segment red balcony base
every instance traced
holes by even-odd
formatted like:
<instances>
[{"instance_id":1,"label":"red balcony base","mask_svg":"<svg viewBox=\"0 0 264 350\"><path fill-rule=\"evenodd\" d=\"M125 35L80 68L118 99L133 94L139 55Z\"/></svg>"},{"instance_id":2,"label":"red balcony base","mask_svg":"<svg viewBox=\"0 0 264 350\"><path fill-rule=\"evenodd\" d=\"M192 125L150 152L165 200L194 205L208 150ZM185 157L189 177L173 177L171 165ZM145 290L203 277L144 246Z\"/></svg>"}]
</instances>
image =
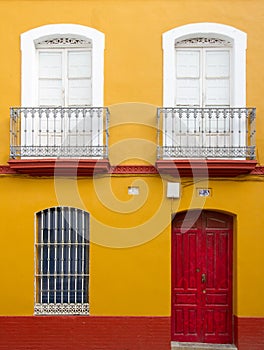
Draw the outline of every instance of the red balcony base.
<instances>
[{"instance_id":1,"label":"red balcony base","mask_svg":"<svg viewBox=\"0 0 264 350\"><path fill-rule=\"evenodd\" d=\"M113 166L111 167L108 160L90 160L84 159L80 160L74 159L34 159L29 160L24 159L20 160L9 160L9 166L5 165L0 165L0 174L27 174L33 176L76 176L91 176L94 174L101 174L105 173L116 174L168 174L173 176L190 177L233 177L246 174L257 175L264 175L264 166L256 166L256 161L240 160L200 160L196 159L180 160L161 160L156 162L156 167L152 166L133 165L121 166Z\"/></svg>"},{"instance_id":2,"label":"red balcony base","mask_svg":"<svg viewBox=\"0 0 264 350\"><path fill-rule=\"evenodd\" d=\"M215 159L211 160L201 159L175 159L171 160L160 160L156 162L156 168L160 174L168 174L173 176L186 177L233 177L241 175L248 174L254 169L257 163L255 160L235 160Z\"/></svg>"},{"instance_id":3,"label":"red balcony base","mask_svg":"<svg viewBox=\"0 0 264 350\"><path fill-rule=\"evenodd\" d=\"M9 160L9 165L10 169L16 173L22 174L26 174L32 176L91 176L97 174L108 173L110 168L109 160L97 159L20 159L18 160Z\"/></svg>"}]
</instances>

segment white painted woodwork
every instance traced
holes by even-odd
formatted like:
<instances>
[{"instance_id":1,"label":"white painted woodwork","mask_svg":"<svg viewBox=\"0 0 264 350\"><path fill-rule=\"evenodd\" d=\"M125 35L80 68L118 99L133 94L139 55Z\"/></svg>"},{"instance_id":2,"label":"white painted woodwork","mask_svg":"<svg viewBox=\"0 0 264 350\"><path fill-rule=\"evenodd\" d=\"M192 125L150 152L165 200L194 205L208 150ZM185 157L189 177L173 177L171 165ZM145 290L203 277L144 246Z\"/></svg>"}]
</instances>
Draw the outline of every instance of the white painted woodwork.
<instances>
[{"instance_id":1,"label":"white painted woodwork","mask_svg":"<svg viewBox=\"0 0 264 350\"><path fill-rule=\"evenodd\" d=\"M230 106L230 48L212 48L208 47L200 48L181 48L175 47L175 74L176 72L175 103L176 106L195 107L217 107ZM221 130L226 130L223 119L221 121L212 115L209 117L202 114L194 116L190 115L181 117L178 121L180 127L176 125L174 139L166 143L166 145L176 145L180 142L181 146L192 147L208 147L229 146L230 142L226 143L228 138L226 133L221 133ZM168 124L172 121L168 120Z\"/></svg>"},{"instance_id":2,"label":"white painted woodwork","mask_svg":"<svg viewBox=\"0 0 264 350\"><path fill-rule=\"evenodd\" d=\"M77 49L73 50L64 49L58 50L51 49L47 50L39 50L39 106L90 106L92 102L91 65L91 50L81 50Z\"/></svg>"},{"instance_id":3,"label":"white painted woodwork","mask_svg":"<svg viewBox=\"0 0 264 350\"><path fill-rule=\"evenodd\" d=\"M180 106L195 106L199 107L218 106L230 106L230 53L229 49L208 49L204 48L196 49L180 49L176 48L175 70L176 74L176 78L175 105Z\"/></svg>"}]
</instances>

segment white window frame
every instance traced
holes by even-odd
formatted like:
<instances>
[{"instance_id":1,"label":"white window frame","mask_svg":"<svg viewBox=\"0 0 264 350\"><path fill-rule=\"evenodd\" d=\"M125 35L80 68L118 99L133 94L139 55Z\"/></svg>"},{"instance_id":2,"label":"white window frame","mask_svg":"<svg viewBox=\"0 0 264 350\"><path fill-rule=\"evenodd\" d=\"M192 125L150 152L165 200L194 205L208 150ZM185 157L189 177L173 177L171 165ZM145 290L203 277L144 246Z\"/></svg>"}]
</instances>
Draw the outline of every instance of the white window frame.
<instances>
[{"instance_id":1,"label":"white window frame","mask_svg":"<svg viewBox=\"0 0 264 350\"><path fill-rule=\"evenodd\" d=\"M105 37L103 33L93 28L81 25L71 24L51 24L38 27L21 34L21 53L22 57L21 66L21 105L24 107L38 107L37 70L37 50L35 44L36 41L51 37L70 35L68 36L76 36L92 40L92 106L96 106L100 107L104 105L104 53Z\"/></svg>"},{"instance_id":2,"label":"white window frame","mask_svg":"<svg viewBox=\"0 0 264 350\"><path fill-rule=\"evenodd\" d=\"M231 90L231 107L246 107L246 59L247 37L246 33L231 26L215 23L197 23L180 26L163 33L163 107L173 107L175 99L175 41L183 40L195 37L212 37L230 41L232 43L231 64L231 74L230 78L232 83Z\"/></svg>"}]
</instances>

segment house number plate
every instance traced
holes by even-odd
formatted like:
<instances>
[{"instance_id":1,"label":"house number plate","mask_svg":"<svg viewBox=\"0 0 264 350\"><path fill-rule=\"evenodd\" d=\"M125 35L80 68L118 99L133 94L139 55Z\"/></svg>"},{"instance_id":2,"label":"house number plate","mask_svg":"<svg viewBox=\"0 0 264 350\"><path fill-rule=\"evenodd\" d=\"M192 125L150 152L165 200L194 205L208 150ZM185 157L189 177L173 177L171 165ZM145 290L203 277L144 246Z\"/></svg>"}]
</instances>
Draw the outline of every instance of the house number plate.
<instances>
[{"instance_id":1,"label":"house number plate","mask_svg":"<svg viewBox=\"0 0 264 350\"><path fill-rule=\"evenodd\" d=\"M207 197L211 196L211 190L209 189L198 189L198 195L201 197Z\"/></svg>"}]
</instances>

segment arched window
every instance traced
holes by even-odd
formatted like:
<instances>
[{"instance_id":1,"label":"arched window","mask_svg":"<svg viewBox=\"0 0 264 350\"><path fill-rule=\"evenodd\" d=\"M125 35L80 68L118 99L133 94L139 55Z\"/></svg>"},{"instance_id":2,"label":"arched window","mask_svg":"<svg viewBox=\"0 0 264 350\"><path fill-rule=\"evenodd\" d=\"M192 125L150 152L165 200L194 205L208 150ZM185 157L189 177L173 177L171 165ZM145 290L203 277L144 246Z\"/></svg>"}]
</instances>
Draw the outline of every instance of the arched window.
<instances>
[{"instance_id":1,"label":"arched window","mask_svg":"<svg viewBox=\"0 0 264 350\"><path fill-rule=\"evenodd\" d=\"M236 28L222 24L210 23L190 24L175 28L163 34L163 48L164 52L163 69L163 108L159 110L158 127L162 124L163 146L159 147L158 156L162 158L252 158L254 147L248 146L248 140L247 135L251 135L250 124L254 117L254 110L246 108L246 34Z\"/></svg>"},{"instance_id":2,"label":"arched window","mask_svg":"<svg viewBox=\"0 0 264 350\"><path fill-rule=\"evenodd\" d=\"M12 110L12 147L13 151L22 158L55 157L72 157L99 158L104 156L104 130L106 123L105 109L103 108L104 56L104 34L95 29L80 25L66 24L53 24L39 27L21 34L22 72L22 83L21 108ZM17 140L22 143L17 146Z\"/></svg>"},{"instance_id":3,"label":"arched window","mask_svg":"<svg viewBox=\"0 0 264 350\"><path fill-rule=\"evenodd\" d=\"M66 207L53 207L41 211L36 214L35 260L35 314L88 314L89 310L89 213L76 208Z\"/></svg>"},{"instance_id":4,"label":"arched window","mask_svg":"<svg viewBox=\"0 0 264 350\"><path fill-rule=\"evenodd\" d=\"M164 33L163 38L164 64L163 69L164 78L163 83L163 107L172 107L178 104L184 104L204 106L206 105L224 105L228 104L232 107L245 107L246 101L246 45L247 37L245 33L233 27L221 24L213 23L196 23L178 27Z\"/></svg>"},{"instance_id":5,"label":"arched window","mask_svg":"<svg viewBox=\"0 0 264 350\"><path fill-rule=\"evenodd\" d=\"M104 55L104 34L92 28L80 25L66 24L54 24L50 25L46 25L30 30L21 35L22 71L22 107L36 107L41 105L62 106L82 105L99 106L103 106Z\"/></svg>"}]
</instances>

